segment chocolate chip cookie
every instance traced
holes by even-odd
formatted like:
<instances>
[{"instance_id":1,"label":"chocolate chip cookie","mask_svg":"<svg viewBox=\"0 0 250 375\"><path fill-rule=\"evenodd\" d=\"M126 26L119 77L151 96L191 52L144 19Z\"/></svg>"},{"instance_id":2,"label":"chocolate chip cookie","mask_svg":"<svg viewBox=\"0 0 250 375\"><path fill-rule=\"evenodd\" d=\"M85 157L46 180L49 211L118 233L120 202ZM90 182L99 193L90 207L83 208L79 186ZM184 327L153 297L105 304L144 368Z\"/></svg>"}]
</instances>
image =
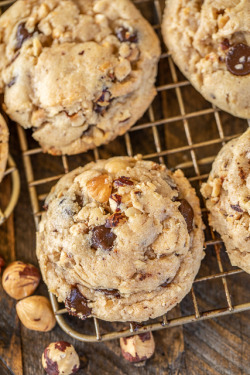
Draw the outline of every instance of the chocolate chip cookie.
<instances>
[{"instance_id":1,"label":"chocolate chip cookie","mask_svg":"<svg viewBox=\"0 0 250 375\"><path fill-rule=\"evenodd\" d=\"M3 175L5 171L8 155L8 144L9 134L7 125L4 119L0 113L0 182L2 181Z\"/></svg>"},{"instance_id":2,"label":"chocolate chip cookie","mask_svg":"<svg viewBox=\"0 0 250 375\"><path fill-rule=\"evenodd\" d=\"M33 129L33 136L40 144L45 152L53 154L76 154L108 142L127 131L143 114L153 99L156 93L154 85L160 51L158 39L151 26L129 0L44 0L22 0L17 2L0 17L0 92L4 93L5 110L10 117L24 127Z\"/></svg>"},{"instance_id":3,"label":"chocolate chip cookie","mask_svg":"<svg viewBox=\"0 0 250 375\"><path fill-rule=\"evenodd\" d=\"M118 157L91 163L64 176L56 185L46 199L45 206L46 211L43 215L37 235L37 254L43 278L49 289L59 300L64 302L69 313L83 319L92 316L109 321L143 321L162 315L175 306L189 292L203 256L203 227L199 202L194 190L179 169L173 173L164 166L152 162L130 157Z\"/></svg>"},{"instance_id":4,"label":"chocolate chip cookie","mask_svg":"<svg viewBox=\"0 0 250 375\"><path fill-rule=\"evenodd\" d=\"M164 40L176 64L197 90L208 100L227 112L239 117L250 118L250 44L250 24L249 20L250 8L250 0L245 0L166 0L166 7L163 20L162 29Z\"/></svg>"},{"instance_id":5,"label":"chocolate chip cookie","mask_svg":"<svg viewBox=\"0 0 250 375\"><path fill-rule=\"evenodd\" d=\"M207 183L203 184L201 191L206 200L207 207L210 212L209 217L210 224L221 236L225 244L232 265L237 266L250 273L250 222L249 218L250 214L250 128L242 136L227 143L222 149L218 155L214 163Z\"/></svg>"}]
</instances>

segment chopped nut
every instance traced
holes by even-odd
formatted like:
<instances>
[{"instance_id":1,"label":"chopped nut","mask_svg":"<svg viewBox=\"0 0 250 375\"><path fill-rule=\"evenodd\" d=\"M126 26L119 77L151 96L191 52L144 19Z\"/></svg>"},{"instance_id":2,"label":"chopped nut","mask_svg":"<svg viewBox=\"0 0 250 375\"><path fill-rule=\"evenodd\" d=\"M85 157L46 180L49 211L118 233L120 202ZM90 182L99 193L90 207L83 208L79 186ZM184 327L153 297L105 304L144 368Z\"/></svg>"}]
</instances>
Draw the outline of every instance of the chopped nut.
<instances>
[{"instance_id":1,"label":"chopped nut","mask_svg":"<svg viewBox=\"0 0 250 375\"><path fill-rule=\"evenodd\" d=\"M67 342L63 341L58 341L60 342L55 342L50 344L44 351L42 358L42 363L43 367L47 374L52 375L71 375L75 373L79 370L80 366L80 359L73 346Z\"/></svg>"},{"instance_id":2,"label":"chopped nut","mask_svg":"<svg viewBox=\"0 0 250 375\"><path fill-rule=\"evenodd\" d=\"M56 321L52 309L51 305L49 301L46 297L40 296L32 296L22 300L17 303L16 308L17 314L23 325L27 328L31 330L39 331L43 332L47 332L53 329L56 323Z\"/></svg>"},{"instance_id":3,"label":"chopped nut","mask_svg":"<svg viewBox=\"0 0 250 375\"><path fill-rule=\"evenodd\" d=\"M5 270L3 274L2 280L2 284L5 292L13 298L18 300L31 295L37 287L40 281L40 274L37 268L30 264L26 264L20 261L17 261L10 264Z\"/></svg>"},{"instance_id":4,"label":"chopped nut","mask_svg":"<svg viewBox=\"0 0 250 375\"><path fill-rule=\"evenodd\" d=\"M151 332L146 332L144 333L120 339L120 344L122 352L123 357L130 362L141 362L146 360L150 358L154 354L155 348L155 344L153 336Z\"/></svg>"},{"instance_id":5,"label":"chopped nut","mask_svg":"<svg viewBox=\"0 0 250 375\"><path fill-rule=\"evenodd\" d=\"M131 67L130 62L126 59L121 59L120 63L115 67L115 71L114 72L116 77L118 81L123 81L131 72Z\"/></svg>"},{"instance_id":6,"label":"chopped nut","mask_svg":"<svg viewBox=\"0 0 250 375\"><path fill-rule=\"evenodd\" d=\"M108 217L108 219L106 221L105 227L108 228L117 227L119 225L123 224L127 219L124 213L118 212L117 212Z\"/></svg>"},{"instance_id":7,"label":"chopped nut","mask_svg":"<svg viewBox=\"0 0 250 375\"><path fill-rule=\"evenodd\" d=\"M129 166L128 162L122 160L112 159L114 160L110 160L105 166L105 169L110 173L116 173L122 170L124 170Z\"/></svg>"},{"instance_id":8,"label":"chopped nut","mask_svg":"<svg viewBox=\"0 0 250 375\"><path fill-rule=\"evenodd\" d=\"M215 178L214 180L212 194L211 196L214 198L217 198L219 196L221 189L221 179L219 178Z\"/></svg>"},{"instance_id":9,"label":"chopped nut","mask_svg":"<svg viewBox=\"0 0 250 375\"><path fill-rule=\"evenodd\" d=\"M42 50L42 45L38 38L34 38L33 41L33 46L34 56L37 57L41 54Z\"/></svg>"},{"instance_id":10,"label":"chopped nut","mask_svg":"<svg viewBox=\"0 0 250 375\"><path fill-rule=\"evenodd\" d=\"M112 188L112 184L110 176L108 174L104 174L94 178L87 182L86 186L89 194L93 199L100 203L103 203L108 201L111 194Z\"/></svg>"}]
</instances>

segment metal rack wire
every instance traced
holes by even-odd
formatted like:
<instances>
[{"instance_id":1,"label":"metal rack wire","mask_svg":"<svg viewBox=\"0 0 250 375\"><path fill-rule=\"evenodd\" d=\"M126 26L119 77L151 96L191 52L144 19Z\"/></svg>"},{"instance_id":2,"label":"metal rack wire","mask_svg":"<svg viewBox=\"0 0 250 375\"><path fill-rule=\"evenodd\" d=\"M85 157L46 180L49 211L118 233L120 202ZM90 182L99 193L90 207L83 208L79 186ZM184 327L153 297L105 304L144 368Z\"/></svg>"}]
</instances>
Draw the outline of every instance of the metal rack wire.
<instances>
[{"instance_id":1,"label":"metal rack wire","mask_svg":"<svg viewBox=\"0 0 250 375\"><path fill-rule=\"evenodd\" d=\"M3 208L2 210L0 206L0 225L2 225L7 219L13 211L16 204L17 203L20 191L20 179L19 174L14 161L10 154L8 158L7 168L4 174L3 178L7 178L7 176L11 175L11 181L12 183L11 188L11 192L9 200L7 207Z\"/></svg>"},{"instance_id":2,"label":"metal rack wire","mask_svg":"<svg viewBox=\"0 0 250 375\"><path fill-rule=\"evenodd\" d=\"M140 150L145 159L154 159L161 163L167 162L171 164L170 159L178 155L182 155L174 165L184 170L190 181L197 189L208 176L208 172L219 146L237 136L250 125L249 121L242 120L239 132L232 131L233 127L229 126L230 132L225 133L225 123L223 113L217 108L207 103L205 109L198 109L187 110L189 106L183 91L186 87L192 89L189 82L182 77L169 55L166 51L161 57L156 99L142 120L132 128L124 137L120 137L116 142L121 145L125 140L126 154L130 156L137 152L141 143L137 143L135 153L134 149L133 138L137 135L150 130L153 141L147 141L156 150L145 153L142 145ZM228 280L231 276L242 274L242 270L233 268L227 271L222 256L223 242L215 236L211 228L207 227L206 232L208 238L205 243L205 248L209 249L207 257L211 256L211 249L215 253L216 265L209 275L196 278L190 294L192 299L194 313L170 318L166 315L153 322L137 328L132 324L124 323L123 327L119 330L102 333L101 321L93 317L94 329L94 334L82 333L72 327L71 323L75 318L65 319L66 310L60 307L55 297L50 293L51 302L58 323L64 331L73 337L81 341L98 342L128 336L136 333L167 328L244 311L250 310L250 301L243 303L234 304L231 297ZM49 192L50 183L59 179L63 174L57 174L49 177L39 178L34 178L33 160L35 156L43 157L41 148L33 148L29 146L30 141L23 129L18 126L18 132L36 227L38 227L41 214L41 204L47 193L38 193L39 188L42 187ZM226 302L226 306L201 311L195 290L195 286L199 284L207 285L212 279L221 281L219 289L223 291ZM216 127L217 137L213 139L200 139L199 135L192 131L191 121L198 119L202 122L207 115L211 117ZM162 19L163 0L134 0L135 4L140 8L152 7L155 19L153 26L158 33ZM185 144L175 139L174 148L168 140L168 134L178 133L180 126L182 127L182 135L185 139ZM87 153L88 157L97 160L104 150L111 156L109 146L105 146ZM61 159L64 174L71 171L69 157L63 155ZM179 113L171 115L167 109L169 99L174 100ZM214 149L213 155L199 152L209 147ZM166 141L164 146L162 140L162 128L166 135ZM165 69L170 73L166 81L162 78L165 74ZM202 208L205 216L206 216L206 209Z\"/></svg>"}]
</instances>

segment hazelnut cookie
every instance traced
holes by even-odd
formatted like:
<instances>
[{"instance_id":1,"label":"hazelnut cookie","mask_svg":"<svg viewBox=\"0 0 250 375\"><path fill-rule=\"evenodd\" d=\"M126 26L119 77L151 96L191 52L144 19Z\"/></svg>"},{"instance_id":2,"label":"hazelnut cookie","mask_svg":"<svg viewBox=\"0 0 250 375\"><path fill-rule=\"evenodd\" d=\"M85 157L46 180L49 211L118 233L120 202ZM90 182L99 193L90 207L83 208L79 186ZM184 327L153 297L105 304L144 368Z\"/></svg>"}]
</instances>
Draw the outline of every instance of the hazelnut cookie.
<instances>
[{"instance_id":1,"label":"hazelnut cookie","mask_svg":"<svg viewBox=\"0 0 250 375\"><path fill-rule=\"evenodd\" d=\"M50 291L56 295L59 301L63 301L70 314L75 315L83 319L93 316L110 321L143 321L162 315L175 306L189 292L203 257L203 227L199 202L194 190L179 169L173 173L164 166L150 161L144 161L139 157L117 157L106 160L100 160L79 168L64 176L56 185L48 196L45 203L46 211L43 215L37 235L37 255L44 280Z\"/></svg>"},{"instance_id":2,"label":"hazelnut cookie","mask_svg":"<svg viewBox=\"0 0 250 375\"><path fill-rule=\"evenodd\" d=\"M154 85L160 51L158 38L150 25L129 0L19 0L0 17L0 92L4 94L4 107L9 116L24 127L33 129L33 136L40 144L45 152L53 154L76 154L108 142L127 131L143 114L152 101L156 93Z\"/></svg>"},{"instance_id":3,"label":"hazelnut cookie","mask_svg":"<svg viewBox=\"0 0 250 375\"><path fill-rule=\"evenodd\" d=\"M206 99L222 109L236 116L244 118L250 118L250 34L250 0L166 0L166 6L163 19L162 30L164 40L175 62L184 75L189 79L192 84Z\"/></svg>"},{"instance_id":4,"label":"hazelnut cookie","mask_svg":"<svg viewBox=\"0 0 250 375\"><path fill-rule=\"evenodd\" d=\"M208 181L202 185L201 191L206 200L206 206L210 212L209 217L209 223L221 236L224 242L231 262L233 266L238 266L250 274L250 177L250 128L242 136L227 143L221 150L215 160Z\"/></svg>"}]
</instances>

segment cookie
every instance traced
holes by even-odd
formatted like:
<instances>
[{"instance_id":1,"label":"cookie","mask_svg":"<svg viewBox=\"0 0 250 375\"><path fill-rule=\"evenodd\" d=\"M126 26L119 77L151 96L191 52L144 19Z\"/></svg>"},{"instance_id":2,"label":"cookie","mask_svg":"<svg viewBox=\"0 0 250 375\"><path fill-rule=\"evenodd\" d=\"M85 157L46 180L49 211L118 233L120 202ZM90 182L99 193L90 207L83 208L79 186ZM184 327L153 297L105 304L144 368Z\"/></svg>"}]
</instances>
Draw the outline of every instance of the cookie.
<instances>
[{"instance_id":1,"label":"cookie","mask_svg":"<svg viewBox=\"0 0 250 375\"><path fill-rule=\"evenodd\" d=\"M236 116L244 118L250 118L250 44L250 24L249 20L250 8L250 0L171 0L167 0L162 25L162 32L164 40L175 62L184 75L189 79L192 84L206 99L220 108Z\"/></svg>"},{"instance_id":2,"label":"cookie","mask_svg":"<svg viewBox=\"0 0 250 375\"><path fill-rule=\"evenodd\" d=\"M4 93L5 110L10 117L25 128L33 128L33 136L40 144L44 152L55 154L76 154L106 143L123 134L141 117L152 101L156 93L154 85L160 51L158 39L151 26L129 0L63 0L22 0L17 2L0 17L0 92Z\"/></svg>"},{"instance_id":3,"label":"cookie","mask_svg":"<svg viewBox=\"0 0 250 375\"><path fill-rule=\"evenodd\" d=\"M162 315L175 306L189 292L203 257L203 237L201 213L198 199L193 188L180 170L173 173L164 166L138 158L124 157L118 157L100 161L79 168L64 176L51 191L45 202L46 211L43 215L37 235L37 255L44 280L50 291L56 295L59 301L63 301L70 314L75 315L83 319L92 316L109 321L143 321Z\"/></svg>"},{"instance_id":4,"label":"cookie","mask_svg":"<svg viewBox=\"0 0 250 375\"><path fill-rule=\"evenodd\" d=\"M250 127L242 136L227 143L219 153L215 160L207 182L202 185L201 191L206 200L206 205L209 211L209 223L221 236L224 242L231 262L233 266L238 266L250 274L250 222L249 218L250 212Z\"/></svg>"},{"instance_id":5,"label":"cookie","mask_svg":"<svg viewBox=\"0 0 250 375\"><path fill-rule=\"evenodd\" d=\"M0 113L0 181L1 183L6 167L6 166L8 155L8 144L9 134L7 125L4 119Z\"/></svg>"}]
</instances>

